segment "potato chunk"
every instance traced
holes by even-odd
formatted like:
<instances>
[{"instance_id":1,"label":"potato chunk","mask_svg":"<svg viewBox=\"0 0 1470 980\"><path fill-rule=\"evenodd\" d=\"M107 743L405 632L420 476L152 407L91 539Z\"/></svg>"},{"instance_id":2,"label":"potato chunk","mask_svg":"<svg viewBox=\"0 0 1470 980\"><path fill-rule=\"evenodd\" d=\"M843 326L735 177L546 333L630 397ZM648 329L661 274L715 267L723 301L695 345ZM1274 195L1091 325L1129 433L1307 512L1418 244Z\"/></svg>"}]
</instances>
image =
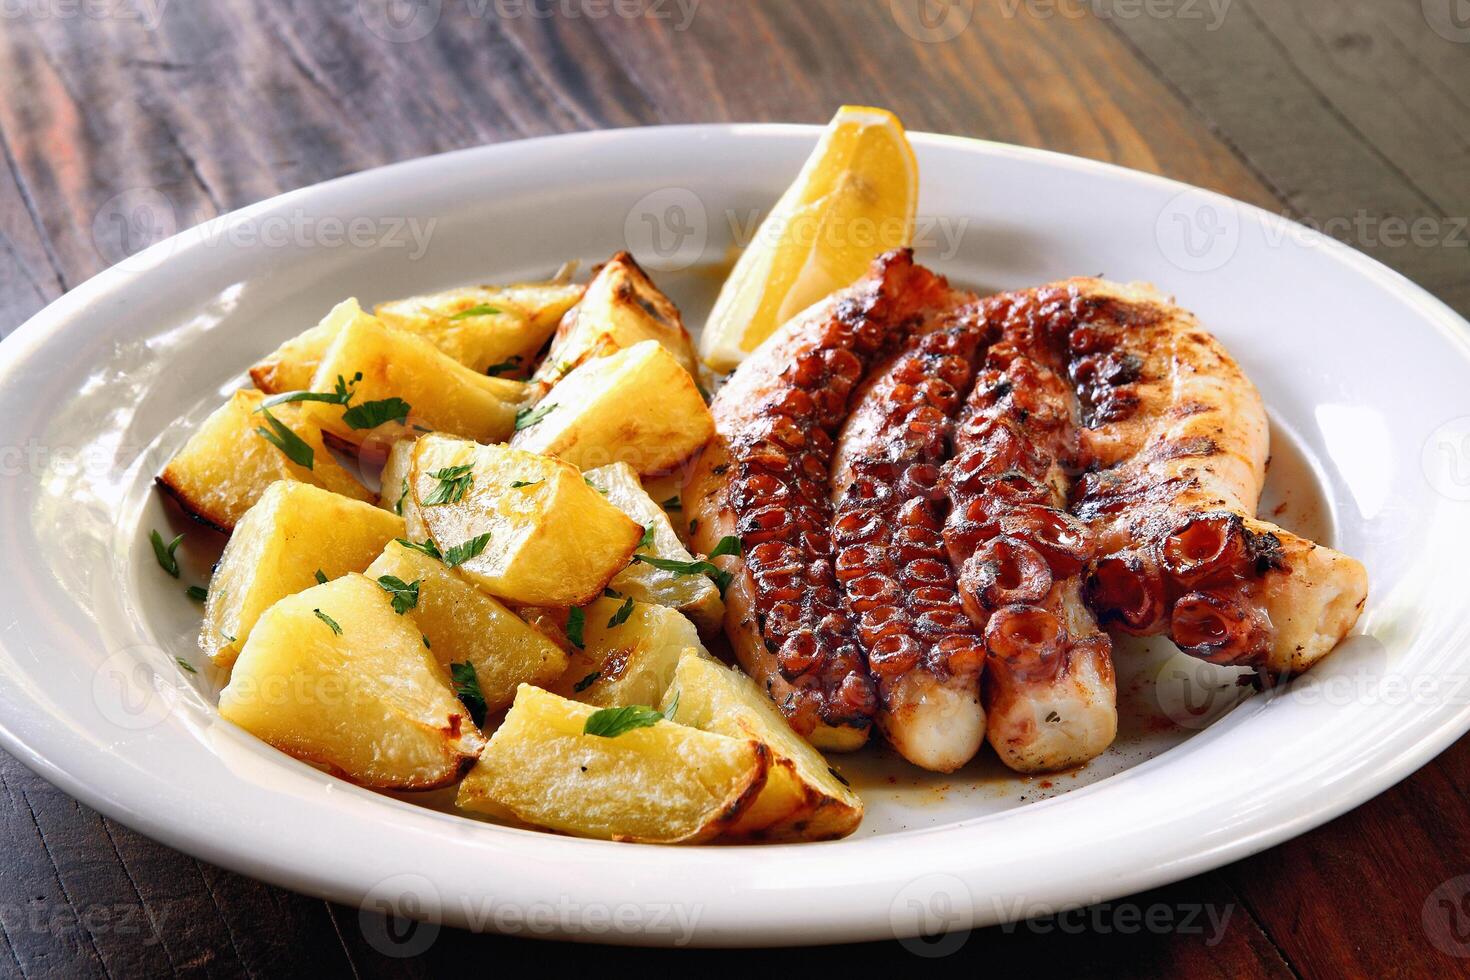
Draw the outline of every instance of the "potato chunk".
<instances>
[{"instance_id":1,"label":"potato chunk","mask_svg":"<svg viewBox=\"0 0 1470 980\"><path fill-rule=\"evenodd\" d=\"M697 631L689 620L673 609L625 598L605 598L595 601L581 610L583 649L573 654L562 677L550 689L564 696L600 706L656 705L670 684L683 654L691 648L702 650Z\"/></svg>"},{"instance_id":2,"label":"potato chunk","mask_svg":"<svg viewBox=\"0 0 1470 980\"><path fill-rule=\"evenodd\" d=\"M228 669L238 656L260 615L277 600L316 585L318 572L329 579L364 570L391 540L405 533L403 520L374 506L295 481L282 481L272 484L236 526L211 579L199 645L217 666Z\"/></svg>"},{"instance_id":3,"label":"potato chunk","mask_svg":"<svg viewBox=\"0 0 1470 980\"><path fill-rule=\"evenodd\" d=\"M494 367L496 376L526 376L535 356L555 330L562 316L580 299L584 287L569 283L533 283L503 287L485 286L464 287L380 304L373 312L386 324L424 337L449 356L481 374Z\"/></svg>"},{"instance_id":4,"label":"potato chunk","mask_svg":"<svg viewBox=\"0 0 1470 980\"><path fill-rule=\"evenodd\" d=\"M327 433L352 446L361 445L370 434L389 441L426 428L485 441L498 441L510 436L524 385L512 380L486 377L451 359L422 338L387 327L372 317L358 317L342 325L320 360L310 386L313 391L332 392L339 377L352 384L353 395L348 406L324 402L303 402L303 411ZM406 414L395 415L387 407L394 398L406 403Z\"/></svg>"},{"instance_id":5,"label":"potato chunk","mask_svg":"<svg viewBox=\"0 0 1470 980\"><path fill-rule=\"evenodd\" d=\"M628 252L618 253L599 269L587 287L582 299L562 321L547 355L534 376L537 382L554 383L589 358L627 348L645 340L655 340L666 348L678 363L693 376L698 368L694 347L676 306L655 286Z\"/></svg>"},{"instance_id":6,"label":"potato chunk","mask_svg":"<svg viewBox=\"0 0 1470 980\"><path fill-rule=\"evenodd\" d=\"M666 349L651 341L644 341L614 354L589 360L570 372L524 419L511 441L513 447L556 456L587 470L616 462L627 462L640 474L666 472L698 451L714 434L714 420L691 376Z\"/></svg>"},{"instance_id":7,"label":"potato chunk","mask_svg":"<svg viewBox=\"0 0 1470 980\"><path fill-rule=\"evenodd\" d=\"M408 483L415 441L410 438L402 438L393 442L388 451L380 476L379 506L402 516L405 499L412 499L408 492Z\"/></svg>"},{"instance_id":8,"label":"potato chunk","mask_svg":"<svg viewBox=\"0 0 1470 980\"><path fill-rule=\"evenodd\" d=\"M250 377L259 390L272 394L309 389L323 355L344 325L360 320L372 321L373 317L363 311L355 298L349 298L339 303L314 327L292 338L250 368Z\"/></svg>"},{"instance_id":9,"label":"potato chunk","mask_svg":"<svg viewBox=\"0 0 1470 980\"><path fill-rule=\"evenodd\" d=\"M523 684L512 707L476 765L460 786L457 804L463 808L499 816L508 812L528 823L586 837L650 843L694 843L714 838L743 812L758 795L765 780L768 752L759 741L726 737L663 721L610 737L583 734L584 726L596 709Z\"/></svg>"},{"instance_id":10,"label":"potato chunk","mask_svg":"<svg viewBox=\"0 0 1470 980\"><path fill-rule=\"evenodd\" d=\"M674 721L735 738L752 738L767 746L772 756L767 782L755 804L727 832L728 837L748 837L766 840L822 840L843 837L855 831L863 816L863 802L840 778L818 751L791 729L777 708L754 681L737 668L725 666L692 650L682 658L662 702L666 710L677 696Z\"/></svg>"},{"instance_id":11,"label":"potato chunk","mask_svg":"<svg viewBox=\"0 0 1470 980\"><path fill-rule=\"evenodd\" d=\"M828 840L851 835L863 818L863 803L814 747L794 731L761 687L737 667L729 667L693 650L683 657L663 698L664 709L679 698L672 720L732 738L752 738L770 749L770 772L755 804L725 835L757 837L762 840Z\"/></svg>"},{"instance_id":12,"label":"potato chunk","mask_svg":"<svg viewBox=\"0 0 1470 980\"><path fill-rule=\"evenodd\" d=\"M416 603L408 612L431 643L432 652L447 671L452 664L467 662L474 666L479 687L489 712L497 712L509 706L520 683L544 685L564 674L568 658L557 645L519 618L497 600L473 586L440 561L394 542L368 568L365 575L375 582L390 575L407 584L417 583Z\"/></svg>"},{"instance_id":13,"label":"potato chunk","mask_svg":"<svg viewBox=\"0 0 1470 980\"><path fill-rule=\"evenodd\" d=\"M723 623L724 603L714 582L704 575L660 569L642 562L634 562L612 580L611 589L640 601L672 607L686 614L706 633L718 632ZM651 528L650 543L639 552L664 560L691 562L695 559L683 546L665 510L648 495L632 468L624 463L615 463L585 472L586 479L596 488L605 492L607 499L645 529Z\"/></svg>"},{"instance_id":14,"label":"potato chunk","mask_svg":"<svg viewBox=\"0 0 1470 980\"><path fill-rule=\"evenodd\" d=\"M376 788L429 789L453 783L473 764L485 741L455 694L445 670L425 646L414 620L394 612L388 592L356 572L280 600L259 619L235 666L230 683L220 694L220 715L292 756L324 766L358 784Z\"/></svg>"},{"instance_id":15,"label":"potato chunk","mask_svg":"<svg viewBox=\"0 0 1470 980\"><path fill-rule=\"evenodd\" d=\"M486 591L515 603L562 607L583 605L597 597L612 578L626 566L644 530L586 484L578 469L563 462L503 446L487 446L431 434L422 437L415 448L410 487L420 519L438 548L447 557L478 544L479 551L457 563L464 574ZM458 472L463 492L447 485Z\"/></svg>"},{"instance_id":16,"label":"potato chunk","mask_svg":"<svg viewBox=\"0 0 1470 980\"><path fill-rule=\"evenodd\" d=\"M371 493L339 464L324 446L320 430L302 415L300 405L284 404L269 409L271 415L309 446L311 467L297 463L258 432L269 427L264 415L257 411L265 397L259 392L244 390L235 392L224 406L214 412L159 474L156 481L194 518L228 534L271 484L282 479L307 483L359 500L371 500Z\"/></svg>"}]
</instances>

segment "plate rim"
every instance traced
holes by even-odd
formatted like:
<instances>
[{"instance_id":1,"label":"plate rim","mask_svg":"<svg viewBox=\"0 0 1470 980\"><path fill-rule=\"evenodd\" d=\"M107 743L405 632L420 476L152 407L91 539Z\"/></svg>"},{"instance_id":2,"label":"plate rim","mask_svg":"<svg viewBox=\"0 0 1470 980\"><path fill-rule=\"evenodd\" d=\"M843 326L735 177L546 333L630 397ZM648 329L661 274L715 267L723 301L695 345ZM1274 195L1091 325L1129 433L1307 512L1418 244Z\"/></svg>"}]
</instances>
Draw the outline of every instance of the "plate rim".
<instances>
[{"instance_id":1,"label":"plate rim","mask_svg":"<svg viewBox=\"0 0 1470 980\"><path fill-rule=\"evenodd\" d=\"M46 752L29 744L15 718L0 715L0 745L44 779L98 811L173 848L260 880L330 900L359 905L374 889L364 888L366 864L338 867L334 873L259 859L210 836L209 829L151 811L127 791L85 784L74 758L66 765L68 752L87 751L84 741L67 746L65 737L52 738ZM1430 761L1470 728L1469 705L1440 708L1441 721L1413 745L1376 759L1372 768L1330 792L1310 796L1311 805L1292 816L1272 814L1256 818L1251 830L1211 848L1111 877L1093 900L1106 901L1219 867L1306 832L1369 800ZM1470 323L1418 284L1367 255L1264 208L1167 177L1062 153L954 135L910 132L915 147L951 147L983 158L988 154L1063 167L1184 192L1201 193L1254 216L1256 220L1306 234L1354 274L1371 279L1414 308L1464 351L1470 351ZM204 238L220 227L278 209L330 189L381 179L438 162L524 152L552 143L693 137L760 137L771 134L818 137L821 125L777 123L719 123L632 127L550 135L472 147L391 163L289 191L215 217L154 245L127 262L153 263ZM0 386L39 343L68 328L80 330L74 314L113 289L126 286L138 272L115 265L92 276L39 311L0 342ZM695 864L726 861L705 855L771 855L818 854L835 846L852 849L856 858L910 834L823 844L731 846L679 852L702 855ZM869 913L847 922L827 921L796 941L819 942L904 937L890 916ZM724 924L695 936L695 945L767 945L793 942L793 930L746 930ZM555 851L616 854L658 865L646 849L535 833ZM592 936L555 930L547 938L626 943L646 941L651 937L614 933ZM1027 813L1061 804L1066 795L1021 807ZM445 924L474 926L442 907L438 915ZM916 834L937 835L959 832L971 823L966 822ZM976 914L978 925L1001 920ZM33 720L45 709L31 703Z\"/></svg>"}]
</instances>

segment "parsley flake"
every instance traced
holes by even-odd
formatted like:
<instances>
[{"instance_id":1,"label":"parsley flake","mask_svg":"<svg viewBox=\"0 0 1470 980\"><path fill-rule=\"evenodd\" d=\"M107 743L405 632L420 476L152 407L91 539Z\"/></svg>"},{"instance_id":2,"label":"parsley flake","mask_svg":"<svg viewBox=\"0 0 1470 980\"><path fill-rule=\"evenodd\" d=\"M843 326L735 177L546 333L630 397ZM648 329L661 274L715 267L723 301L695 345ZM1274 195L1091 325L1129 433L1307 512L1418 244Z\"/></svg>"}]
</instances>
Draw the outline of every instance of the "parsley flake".
<instances>
[{"instance_id":1,"label":"parsley flake","mask_svg":"<svg viewBox=\"0 0 1470 980\"><path fill-rule=\"evenodd\" d=\"M461 502L473 483L472 463L442 468L428 474L431 478L439 481L432 492L423 502L424 506L449 504Z\"/></svg>"},{"instance_id":2,"label":"parsley flake","mask_svg":"<svg viewBox=\"0 0 1470 980\"><path fill-rule=\"evenodd\" d=\"M490 366L486 370L486 374L492 376L497 376L506 372L518 370L522 362L522 357L518 355L514 355L506 360Z\"/></svg>"},{"instance_id":3,"label":"parsley flake","mask_svg":"<svg viewBox=\"0 0 1470 980\"><path fill-rule=\"evenodd\" d=\"M159 565L170 575L177 579L180 575L180 569L175 554L185 535L181 533L169 543L165 544L160 533L155 528L150 535L150 540L154 553Z\"/></svg>"},{"instance_id":4,"label":"parsley flake","mask_svg":"<svg viewBox=\"0 0 1470 980\"><path fill-rule=\"evenodd\" d=\"M342 417L343 422L354 430L372 429L387 422L405 423L412 409L408 403L397 396L381 400L364 402L347 410Z\"/></svg>"},{"instance_id":5,"label":"parsley flake","mask_svg":"<svg viewBox=\"0 0 1470 980\"><path fill-rule=\"evenodd\" d=\"M403 538L394 539L398 544L432 558L443 561L443 556L432 539L427 539L422 542L416 542Z\"/></svg>"},{"instance_id":6,"label":"parsley flake","mask_svg":"<svg viewBox=\"0 0 1470 980\"><path fill-rule=\"evenodd\" d=\"M532 481L523 481L519 480L515 481L510 484L511 489L519 489L531 487L538 485L544 482L544 478Z\"/></svg>"},{"instance_id":7,"label":"parsley flake","mask_svg":"<svg viewBox=\"0 0 1470 980\"><path fill-rule=\"evenodd\" d=\"M349 384L341 374L337 376L334 392L293 391L273 396L263 401L256 411L262 411L280 404L300 402L318 402L345 405L349 403L354 393L351 387L363 378L362 372L357 372Z\"/></svg>"},{"instance_id":8,"label":"parsley flake","mask_svg":"<svg viewBox=\"0 0 1470 980\"><path fill-rule=\"evenodd\" d=\"M740 539L732 535L722 537L713 550L709 554L707 558L711 559L728 555L739 556L742 552Z\"/></svg>"},{"instance_id":9,"label":"parsley flake","mask_svg":"<svg viewBox=\"0 0 1470 980\"><path fill-rule=\"evenodd\" d=\"M206 602L208 595L207 588L195 585L191 585L185 590L185 594L192 600L199 602Z\"/></svg>"},{"instance_id":10,"label":"parsley flake","mask_svg":"<svg viewBox=\"0 0 1470 980\"><path fill-rule=\"evenodd\" d=\"M677 511L682 510L682 504L680 496L676 495L665 500L661 503L661 507L666 510Z\"/></svg>"},{"instance_id":11,"label":"parsley flake","mask_svg":"<svg viewBox=\"0 0 1470 980\"><path fill-rule=\"evenodd\" d=\"M484 551L489 542L491 535L487 532L453 547L444 552L442 559L450 568L458 567L466 561L477 556Z\"/></svg>"},{"instance_id":12,"label":"parsley flake","mask_svg":"<svg viewBox=\"0 0 1470 980\"><path fill-rule=\"evenodd\" d=\"M583 734L612 738L634 729L652 726L663 720L671 720L678 707L678 694L664 712L641 704L601 709L589 716L584 724Z\"/></svg>"},{"instance_id":13,"label":"parsley flake","mask_svg":"<svg viewBox=\"0 0 1470 980\"><path fill-rule=\"evenodd\" d=\"M579 650L585 649L584 633L585 613L583 609L576 607L569 609L566 634L570 642Z\"/></svg>"},{"instance_id":14,"label":"parsley flake","mask_svg":"<svg viewBox=\"0 0 1470 980\"><path fill-rule=\"evenodd\" d=\"M292 430L277 419L267 410L259 409L269 428L258 427L255 432L279 450L291 461L309 470L314 468L314 449Z\"/></svg>"},{"instance_id":15,"label":"parsley flake","mask_svg":"<svg viewBox=\"0 0 1470 980\"><path fill-rule=\"evenodd\" d=\"M574 684L574 692L579 693L584 691L602 677L600 671L595 671L586 675Z\"/></svg>"},{"instance_id":16,"label":"parsley flake","mask_svg":"<svg viewBox=\"0 0 1470 980\"><path fill-rule=\"evenodd\" d=\"M325 584L329 581L328 578L321 569L317 569L314 574L315 579L318 584Z\"/></svg>"},{"instance_id":17,"label":"parsley flake","mask_svg":"<svg viewBox=\"0 0 1470 980\"><path fill-rule=\"evenodd\" d=\"M635 554L632 560L650 565L661 570L673 572L680 575L706 575L713 580L723 597L726 590L733 580L733 575L720 569L711 562L706 560L685 561Z\"/></svg>"},{"instance_id":18,"label":"parsley flake","mask_svg":"<svg viewBox=\"0 0 1470 980\"><path fill-rule=\"evenodd\" d=\"M553 403L518 410L515 417L514 427L515 431L520 431L538 423L558 407Z\"/></svg>"},{"instance_id":19,"label":"parsley flake","mask_svg":"<svg viewBox=\"0 0 1470 980\"><path fill-rule=\"evenodd\" d=\"M313 610L314 615L328 626L337 635L342 635L343 631L340 625L331 617L317 608Z\"/></svg>"},{"instance_id":20,"label":"parsley flake","mask_svg":"<svg viewBox=\"0 0 1470 980\"><path fill-rule=\"evenodd\" d=\"M631 596L626 598L620 607L609 620L607 625L610 629L616 627L627 621L634 608L634 600Z\"/></svg>"},{"instance_id":21,"label":"parsley flake","mask_svg":"<svg viewBox=\"0 0 1470 980\"><path fill-rule=\"evenodd\" d=\"M421 580L416 580L411 583L406 583L400 578L390 575L383 575L376 580L378 585L392 596L392 607L395 613L402 615L417 606L419 600Z\"/></svg>"},{"instance_id":22,"label":"parsley flake","mask_svg":"<svg viewBox=\"0 0 1470 980\"><path fill-rule=\"evenodd\" d=\"M477 673L473 663L467 661L458 663L450 663L451 677L455 693L470 711L472 718L477 726L483 725L487 709L486 703L478 681Z\"/></svg>"},{"instance_id":23,"label":"parsley flake","mask_svg":"<svg viewBox=\"0 0 1470 980\"><path fill-rule=\"evenodd\" d=\"M453 314L448 317L449 320L456 321L478 316L491 315L497 315L503 311L487 304L479 304Z\"/></svg>"},{"instance_id":24,"label":"parsley flake","mask_svg":"<svg viewBox=\"0 0 1470 980\"><path fill-rule=\"evenodd\" d=\"M198 670L193 665L179 657L175 657L176 664L182 669L190 673L197 674Z\"/></svg>"},{"instance_id":25,"label":"parsley flake","mask_svg":"<svg viewBox=\"0 0 1470 980\"><path fill-rule=\"evenodd\" d=\"M640 551L652 546L654 537L654 525L651 521L644 529L644 532L637 545L634 551Z\"/></svg>"}]
</instances>

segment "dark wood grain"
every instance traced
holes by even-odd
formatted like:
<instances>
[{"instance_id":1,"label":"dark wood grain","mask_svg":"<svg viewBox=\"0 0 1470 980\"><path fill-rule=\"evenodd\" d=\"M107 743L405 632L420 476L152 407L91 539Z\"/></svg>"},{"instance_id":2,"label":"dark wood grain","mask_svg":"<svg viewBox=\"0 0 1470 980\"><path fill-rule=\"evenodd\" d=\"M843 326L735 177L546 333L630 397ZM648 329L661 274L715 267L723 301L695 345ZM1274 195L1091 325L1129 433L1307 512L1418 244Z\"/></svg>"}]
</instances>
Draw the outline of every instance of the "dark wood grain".
<instances>
[{"instance_id":1,"label":"dark wood grain","mask_svg":"<svg viewBox=\"0 0 1470 980\"><path fill-rule=\"evenodd\" d=\"M149 189L165 196L180 227L286 190L375 165L481 143L608 126L727 120L823 121L844 101L889 105L909 126L1044 147L1170 175L1318 224L1364 214L1374 242L1343 236L1437 292L1463 312L1470 310L1466 252L1447 239L1457 218L1470 213L1470 49L1431 31L1418 0L1232 0L1219 23L1185 15L1121 17L1126 4L979 0L965 29L945 41L921 41L909 0L702 0L686 24L678 4L663 4L667 17L493 17L494 4L446 0L434 29L410 43L386 40L372 29L380 0L166 3L157 22L117 12L160 9L157 0L119 0L109 17L61 16L66 4L9 5L0 27L0 334L128 250L114 228L93 226L117 196ZM1444 954L1423 925L1426 902L1445 925L1466 926L1435 890L1470 869L1470 742L1463 741L1401 785L1320 830L1220 871L1059 920L1041 920L961 937L943 965L1026 974L1266 977L1453 974L1470 962ZM437 976L455 969L628 969L666 956L443 931L420 956L389 956L371 919L199 863L86 810L6 756L0 759L0 976ZM910 943L783 952L783 967L831 970L835 962L906 970L930 965ZM1446 240L1426 246L1384 244L1385 219L1430 219ZM743 967L759 954L689 953L681 969ZM1205 909L1227 918L1220 934L1193 925ZM1175 925L1149 930L1130 926L1153 909ZM1460 952L1447 930L1440 945Z\"/></svg>"}]
</instances>

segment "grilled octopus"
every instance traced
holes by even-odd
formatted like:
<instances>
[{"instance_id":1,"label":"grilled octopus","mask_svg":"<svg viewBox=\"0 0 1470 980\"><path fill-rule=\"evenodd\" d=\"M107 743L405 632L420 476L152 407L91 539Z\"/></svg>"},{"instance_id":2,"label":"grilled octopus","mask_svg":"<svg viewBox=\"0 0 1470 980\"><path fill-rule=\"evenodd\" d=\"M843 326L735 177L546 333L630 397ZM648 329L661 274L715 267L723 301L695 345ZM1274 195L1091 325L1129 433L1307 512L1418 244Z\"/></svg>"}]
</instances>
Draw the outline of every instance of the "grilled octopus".
<instances>
[{"instance_id":1,"label":"grilled octopus","mask_svg":"<svg viewBox=\"0 0 1470 980\"><path fill-rule=\"evenodd\" d=\"M964 305L924 324L899 353L873 372L841 434L833 474L835 565L878 693L877 723L888 740L909 762L934 771L953 771L974 756L985 736L985 716L980 699L980 682L986 655L983 636L967 615L942 534L949 505L941 485L941 467L951 449L955 417L962 408L988 334L972 296Z\"/></svg>"},{"instance_id":2,"label":"grilled octopus","mask_svg":"<svg viewBox=\"0 0 1470 980\"><path fill-rule=\"evenodd\" d=\"M956 433L954 457L945 466L943 481L952 506L943 534L970 619L983 630L988 653L985 692L987 739L1004 763L1020 772L1063 770L1090 761L1110 745L1118 730L1111 641L1099 629L1083 598L1084 571L1095 550L1093 536L1065 509L1070 480L1062 463L1075 449L1079 406L1045 347L1016 325L1014 305L1006 295L985 300L985 321L998 340L989 348Z\"/></svg>"},{"instance_id":3,"label":"grilled octopus","mask_svg":"<svg viewBox=\"0 0 1470 980\"><path fill-rule=\"evenodd\" d=\"M848 414L851 398L871 364L893 350L932 312L956 306L956 296L943 279L913 264L911 252L900 250L880 256L867 276L788 322L745 361L712 402L717 434L692 466L682 495L691 520L691 542L707 554L725 535L739 536L743 554L718 559L734 577L726 595L726 631L739 663L767 690L796 730L822 749L854 750L865 742L878 703L874 685L834 569L829 478L835 438Z\"/></svg>"},{"instance_id":4,"label":"grilled octopus","mask_svg":"<svg viewBox=\"0 0 1470 980\"><path fill-rule=\"evenodd\" d=\"M1068 463L1083 473L1071 489L1071 509L1095 537L1097 553L1088 564L1087 599L1105 624L1138 635L1166 633L1183 651L1215 663L1254 667L1262 684L1301 672L1330 651L1354 625L1366 599L1367 573L1358 561L1254 518L1269 451L1267 421L1259 393L1224 349L1194 318L1145 286L1126 286L1081 277L1007 296L1012 311L1001 340L1021 339L1062 363L1081 410L1075 453Z\"/></svg>"}]
</instances>

